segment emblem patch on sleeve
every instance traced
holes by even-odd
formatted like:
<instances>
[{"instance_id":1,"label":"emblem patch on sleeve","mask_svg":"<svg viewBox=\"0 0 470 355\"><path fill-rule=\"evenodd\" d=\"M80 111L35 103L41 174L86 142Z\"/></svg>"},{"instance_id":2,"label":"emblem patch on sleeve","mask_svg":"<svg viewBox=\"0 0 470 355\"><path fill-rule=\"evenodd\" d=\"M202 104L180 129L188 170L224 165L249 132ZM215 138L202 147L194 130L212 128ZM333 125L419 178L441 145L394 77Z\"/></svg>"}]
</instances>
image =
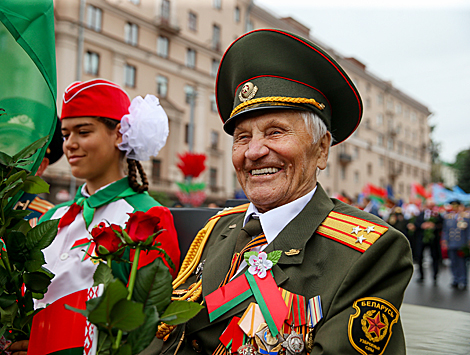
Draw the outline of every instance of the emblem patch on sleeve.
<instances>
[{"instance_id":1,"label":"emblem patch on sleeve","mask_svg":"<svg viewBox=\"0 0 470 355\"><path fill-rule=\"evenodd\" d=\"M351 344L360 354L367 355L382 355L392 335L392 328L399 318L399 313L395 307L387 301L376 297L369 297L356 300L352 306L356 309L356 313L350 316L348 327L348 337Z\"/></svg>"}]
</instances>

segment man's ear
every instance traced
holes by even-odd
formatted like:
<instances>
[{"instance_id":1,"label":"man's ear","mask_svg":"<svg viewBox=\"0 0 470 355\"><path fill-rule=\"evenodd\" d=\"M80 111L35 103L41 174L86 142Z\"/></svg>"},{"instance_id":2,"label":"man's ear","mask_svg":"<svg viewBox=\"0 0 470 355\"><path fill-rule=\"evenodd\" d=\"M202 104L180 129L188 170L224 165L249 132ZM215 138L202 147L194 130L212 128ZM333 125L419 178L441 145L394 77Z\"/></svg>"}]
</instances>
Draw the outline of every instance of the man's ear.
<instances>
[{"instance_id":1,"label":"man's ear","mask_svg":"<svg viewBox=\"0 0 470 355\"><path fill-rule=\"evenodd\" d=\"M320 140L318 148L319 150L319 157L317 162L317 166L320 170L324 170L326 168L329 154L329 150L331 145L331 138L332 140L331 134L328 130L327 132Z\"/></svg>"},{"instance_id":2,"label":"man's ear","mask_svg":"<svg viewBox=\"0 0 470 355\"><path fill-rule=\"evenodd\" d=\"M115 129L116 138L116 142L115 144L117 148L119 144L122 143L122 133L120 132L121 124L122 123L118 123L118 124Z\"/></svg>"}]
</instances>

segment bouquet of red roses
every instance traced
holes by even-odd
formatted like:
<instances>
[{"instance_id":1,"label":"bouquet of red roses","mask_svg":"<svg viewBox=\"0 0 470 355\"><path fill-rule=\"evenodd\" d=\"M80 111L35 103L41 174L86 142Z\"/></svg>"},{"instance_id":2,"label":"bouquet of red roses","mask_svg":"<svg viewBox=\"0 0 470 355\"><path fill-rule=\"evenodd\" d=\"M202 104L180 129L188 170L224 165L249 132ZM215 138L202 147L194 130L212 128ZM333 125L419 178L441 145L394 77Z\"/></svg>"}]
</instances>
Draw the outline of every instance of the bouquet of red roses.
<instances>
[{"instance_id":1,"label":"bouquet of red roses","mask_svg":"<svg viewBox=\"0 0 470 355\"><path fill-rule=\"evenodd\" d=\"M91 233L95 245L95 252L97 256L91 256L94 260L99 260L99 264L94 276L94 286L104 284L104 290L101 296L88 301L86 310L67 307L69 309L80 313L87 317L88 321L96 325L99 331L99 337L97 353L116 354L137 354L147 347L154 338L160 321L173 325L184 323L197 314L202 307L196 303L184 301L171 301L172 289L172 278L168 269L160 256L149 264L139 268L139 260L143 254L155 250L159 251L170 266L174 267L165 250L159 248L159 243L155 243L156 238L163 230L159 227L160 220L156 212L159 207L154 207L145 213L139 212L131 213L124 230L118 225L102 222L94 228ZM114 277L112 271L114 263L122 263L131 264L130 274L127 286L120 280Z\"/></svg>"}]
</instances>

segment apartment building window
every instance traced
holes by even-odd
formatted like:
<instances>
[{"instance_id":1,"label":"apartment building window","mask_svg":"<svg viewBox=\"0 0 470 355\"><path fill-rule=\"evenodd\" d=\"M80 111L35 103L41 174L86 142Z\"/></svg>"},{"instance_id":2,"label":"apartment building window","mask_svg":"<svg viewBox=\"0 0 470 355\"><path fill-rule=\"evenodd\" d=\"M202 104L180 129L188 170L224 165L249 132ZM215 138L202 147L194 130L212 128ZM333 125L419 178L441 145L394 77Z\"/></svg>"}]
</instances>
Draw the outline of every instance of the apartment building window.
<instances>
[{"instance_id":1,"label":"apartment building window","mask_svg":"<svg viewBox=\"0 0 470 355\"><path fill-rule=\"evenodd\" d=\"M398 186L399 186L399 190L398 188L400 194L403 194L404 192L404 185L401 181Z\"/></svg>"},{"instance_id":2,"label":"apartment building window","mask_svg":"<svg viewBox=\"0 0 470 355\"><path fill-rule=\"evenodd\" d=\"M397 143L398 147L398 152L399 154L403 154L403 143L401 142L399 142Z\"/></svg>"},{"instance_id":3,"label":"apartment building window","mask_svg":"<svg viewBox=\"0 0 470 355\"><path fill-rule=\"evenodd\" d=\"M162 0L161 13L161 17L168 20L169 18L170 20L170 1L168 0Z\"/></svg>"},{"instance_id":4,"label":"apartment building window","mask_svg":"<svg viewBox=\"0 0 470 355\"><path fill-rule=\"evenodd\" d=\"M393 100L389 99L387 102L387 109L391 111L393 110L394 106Z\"/></svg>"},{"instance_id":5,"label":"apartment building window","mask_svg":"<svg viewBox=\"0 0 470 355\"><path fill-rule=\"evenodd\" d=\"M218 149L219 139L219 133L217 131L213 130L211 132L211 149L217 150Z\"/></svg>"},{"instance_id":6,"label":"apartment building window","mask_svg":"<svg viewBox=\"0 0 470 355\"><path fill-rule=\"evenodd\" d=\"M125 42L133 46L136 46L138 42L138 31L139 29L137 25L129 22L125 24Z\"/></svg>"},{"instance_id":7,"label":"apartment building window","mask_svg":"<svg viewBox=\"0 0 470 355\"><path fill-rule=\"evenodd\" d=\"M161 176L161 160L159 159L153 159L152 162L152 179L153 181L157 181L160 180Z\"/></svg>"},{"instance_id":8,"label":"apartment building window","mask_svg":"<svg viewBox=\"0 0 470 355\"><path fill-rule=\"evenodd\" d=\"M163 36L159 36L157 40L157 55L164 58L168 58L169 52L169 40L168 38Z\"/></svg>"},{"instance_id":9,"label":"apartment building window","mask_svg":"<svg viewBox=\"0 0 470 355\"><path fill-rule=\"evenodd\" d=\"M214 189L215 188L217 187L217 169L215 168L210 168L209 175L209 183L210 187Z\"/></svg>"},{"instance_id":10,"label":"apartment building window","mask_svg":"<svg viewBox=\"0 0 470 355\"><path fill-rule=\"evenodd\" d=\"M417 117L416 112L412 111L410 115L411 121L415 122L417 119Z\"/></svg>"},{"instance_id":11,"label":"apartment building window","mask_svg":"<svg viewBox=\"0 0 470 355\"><path fill-rule=\"evenodd\" d=\"M359 172L357 171L355 171L354 176L354 181L355 183L359 183Z\"/></svg>"},{"instance_id":12,"label":"apartment building window","mask_svg":"<svg viewBox=\"0 0 470 355\"><path fill-rule=\"evenodd\" d=\"M384 125L383 124L383 116L380 112L379 114L377 114L376 118L376 122L378 126Z\"/></svg>"},{"instance_id":13,"label":"apartment building window","mask_svg":"<svg viewBox=\"0 0 470 355\"><path fill-rule=\"evenodd\" d=\"M387 188L386 187L385 179L384 178L380 178L379 186L383 188Z\"/></svg>"},{"instance_id":14,"label":"apartment building window","mask_svg":"<svg viewBox=\"0 0 470 355\"><path fill-rule=\"evenodd\" d=\"M402 112L402 105L399 103L397 103L395 109L395 113L400 115Z\"/></svg>"},{"instance_id":15,"label":"apartment building window","mask_svg":"<svg viewBox=\"0 0 470 355\"><path fill-rule=\"evenodd\" d=\"M393 150L394 148L394 142L393 138L389 138L388 140L388 144L387 148L390 150Z\"/></svg>"},{"instance_id":16,"label":"apartment building window","mask_svg":"<svg viewBox=\"0 0 470 355\"><path fill-rule=\"evenodd\" d=\"M371 176L373 171L373 165L370 163L368 163L367 166L367 172L369 176Z\"/></svg>"},{"instance_id":17,"label":"apartment building window","mask_svg":"<svg viewBox=\"0 0 470 355\"><path fill-rule=\"evenodd\" d=\"M212 77L216 77L217 75L219 65L219 61L215 59L212 59L211 69L211 73L210 73Z\"/></svg>"},{"instance_id":18,"label":"apartment building window","mask_svg":"<svg viewBox=\"0 0 470 355\"><path fill-rule=\"evenodd\" d=\"M379 157L379 166L383 167L384 165L384 158L383 157Z\"/></svg>"},{"instance_id":19,"label":"apartment building window","mask_svg":"<svg viewBox=\"0 0 470 355\"><path fill-rule=\"evenodd\" d=\"M212 48L217 51L220 51L221 44L220 43L220 28L218 25L214 24L213 26L212 41Z\"/></svg>"},{"instance_id":20,"label":"apartment building window","mask_svg":"<svg viewBox=\"0 0 470 355\"><path fill-rule=\"evenodd\" d=\"M85 54L84 59L84 67L85 73L93 75L98 75L99 69L99 54L95 52L89 51L88 50Z\"/></svg>"},{"instance_id":21,"label":"apartment building window","mask_svg":"<svg viewBox=\"0 0 470 355\"><path fill-rule=\"evenodd\" d=\"M383 146L383 136L382 134L378 134L377 137L377 142L378 146Z\"/></svg>"},{"instance_id":22,"label":"apartment building window","mask_svg":"<svg viewBox=\"0 0 470 355\"><path fill-rule=\"evenodd\" d=\"M135 87L136 85L136 67L132 65L128 64L125 64L124 69L124 80L125 86L130 87Z\"/></svg>"},{"instance_id":23,"label":"apartment building window","mask_svg":"<svg viewBox=\"0 0 470 355\"><path fill-rule=\"evenodd\" d=\"M222 4L222 0L213 0L213 8L219 10L221 9Z\"/></svg>"},{"instance_id":24,"label":"apartment building window","mask_svg":"<svg viewBox=\"0 0 470 355\"><path fill-rule=\"evenodd\" d=\"M249 32L253 30L254 29L254 25L251 19L248 19L247 22L246 26L247 30L247 32Z\"/></svg>"},{"instance_id":25,"label":"apartment building window","mask_svg":"<svg viewBox=\"0 0 470 355\"><path fill-rule=\"evenodd\" d=\"M158 75L156 80L157 82L157 95L162 98L166 97L167 96L168 86L168 78L164 76L160 75Z\"/></svg>"},{"instance_id":26,"label":"apartment building window","mask_svg":"<svg viewBox=\"0 0 470 355\"><path fill-rule=\"evenodd\" d=\"M139 5L140 4L140 0L127 0L130 2L136 5Z\"/></svg>"},{"instance_id":27,"label":"apartment building window","mask_svg":"<svg viewBox=\"0 0 470 355\"><path fill-rule=\"evenodd\" d=\"M195 94L196 91L194 87L190 85L186 85L185 88L185 102L188 104L190 104L192 99L195 95Z\"/></svg>"},{"instance_id":28,"label":"apartment building window","mask_svg":"<svg viewBox=\"0 0 470 355\"><path fill-rule=\"evenodd\" d=\"M184 140L187 145L189 142L189 124L185 124L185 134L184 138L185 136Z\"/></svg>"},{"instance_id":29,"label":"apartment building window","mask_svg":"<svg viewBox=\"0 0 470 355\"><path fill-rule=\"evenodd\" d=\"M186 57L186 66L189 68L194 69L196 65L196 52L195 50L191 48L187 48Z\"/></svg>"},{"instance_id":30,"label":"apartment building window","mask_svg":"<svg viewBox=\"0 0 470 355\"><path fill-rule=\"evenodd\" d=\"M345 166L341 166L340 169L340 175L342 180L345 180L346 178L346 168Z\"/></svg>"},{"instance_id":31,"label":"apartment building window","mask_svg":"<svg viewBox=\"0 0 470 355\"><path fill-rule=\"evenodd\" d=\"M197 14L194 13L190 11L189 14L188 21L188 25L189 29L193 31L197 31Z\"/></svg>"},{"instance_id":32,"label":"apartment building window","mask_svg":"<svg viewBox=\"0 0 470 355\"><path fill-rule=\"evenodd\" d=\"M382 105L383 103L383 96L382 94L378 94L377 97L377 103L378 105Z\"/></svg>"},{"instance_id":33,"label":"apartment building window","mask_svg":"<svg viewBox=\"0 0 470 355\"><path fill-rule=\"evenodd\" d=\"M359 147L355 146L353 150L353 157L351 157L355 160L359 158Z\"/></svg>"},{"instance_id":34,"label":"apartment building window","mask_svg":"<svg viewBox=\"0 0 470 355\"><path fill-rule=\"evenodd\" d=\"M87 10L87 27L97 32L100 32L102 27L102 10L92 5L88 5Z\"/></svg>"},{"instance_id":35,"label":"apartment building window","mask_svg":"<svg viewBox=\"0 0 470 355\"><path fill-rule=\"evenodd\" d=\"M215 94L213 94L210 96L210 100L211 112L215 112L216 114L217 110L217 107Z\"/></svg>"},{"instance_id":36,"label":"apartment building window","mask_svg":"<svg viewBox=\"0 0 470 355\"><path fill-rule=\"evenodd\" d=\"M240 9L237 5L234 10L234 21L237 23L241 22L240 21Z\"/></svg>"}]
</instances>

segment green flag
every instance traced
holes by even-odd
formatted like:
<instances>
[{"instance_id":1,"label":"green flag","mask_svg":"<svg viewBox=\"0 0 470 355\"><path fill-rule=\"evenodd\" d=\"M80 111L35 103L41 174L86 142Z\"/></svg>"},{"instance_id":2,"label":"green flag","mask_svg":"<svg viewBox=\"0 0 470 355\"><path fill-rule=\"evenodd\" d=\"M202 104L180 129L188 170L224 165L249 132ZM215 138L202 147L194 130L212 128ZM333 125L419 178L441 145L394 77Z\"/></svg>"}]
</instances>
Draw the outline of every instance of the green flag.
<instances>
[{"instance_id":1,"label":"green flag","mask_svg":"<svg viewBox=\"0 0 470 355\"><path fill-rule=\"evenodd\" d=\"M0 150L11 156L40 138L49 135L51 140L57 122L56 101L56 93L57 89L56 76L53 0L0 0ZM47 144L31 157L31 164L25 167L35 173L46 151Z\"/></svg>"}]
</instances>

